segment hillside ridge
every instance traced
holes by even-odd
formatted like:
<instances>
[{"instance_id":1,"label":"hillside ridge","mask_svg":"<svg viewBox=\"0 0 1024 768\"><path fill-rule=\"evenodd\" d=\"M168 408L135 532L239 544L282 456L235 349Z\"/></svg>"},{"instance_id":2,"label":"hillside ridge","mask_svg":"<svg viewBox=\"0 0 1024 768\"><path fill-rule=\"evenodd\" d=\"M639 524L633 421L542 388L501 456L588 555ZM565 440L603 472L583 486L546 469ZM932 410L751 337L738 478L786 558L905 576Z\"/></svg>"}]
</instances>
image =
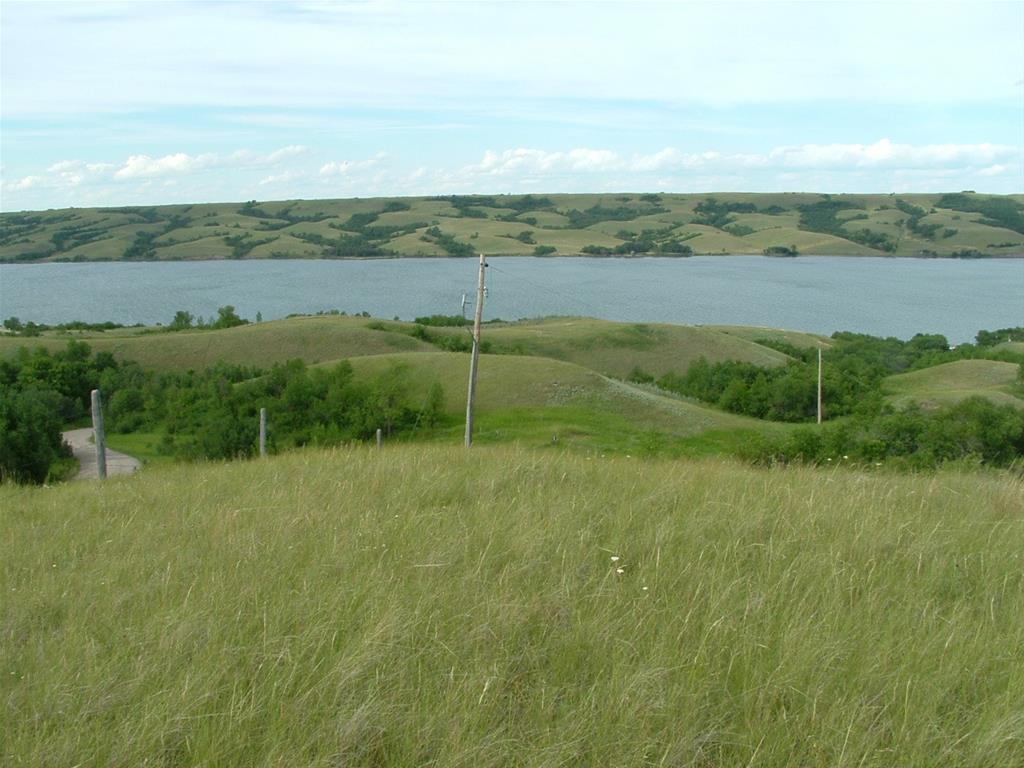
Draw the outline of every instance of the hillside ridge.
<instances>
[{"instance_id":1,"label":"hillside ridge","mask_svg":"<svg viewBox=\"0 0 1024 768\"><path fill-rule=\"evenodd\" d=\"M794 193L452 195L427 197L268 201L68 209L0 214L0 263L29 263L41 261L154 261L232 259L466 257L481 253L490 256L660 256L676 258L697 255L760 254L783 257L799 255L894 256L971 258L1024 256L1024 195L986 195L964 192L948 194L871 194L841 195Z\"/></svg>"}]
</instances>

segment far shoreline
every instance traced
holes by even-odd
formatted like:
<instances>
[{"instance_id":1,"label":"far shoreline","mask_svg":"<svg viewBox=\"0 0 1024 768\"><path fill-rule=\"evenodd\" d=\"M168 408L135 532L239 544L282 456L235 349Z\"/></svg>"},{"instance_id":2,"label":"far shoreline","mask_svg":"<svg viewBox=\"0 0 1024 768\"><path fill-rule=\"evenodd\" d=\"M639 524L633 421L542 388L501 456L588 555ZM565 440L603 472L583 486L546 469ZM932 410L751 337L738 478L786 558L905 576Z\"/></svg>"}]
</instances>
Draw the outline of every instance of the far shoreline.
<instances>
[{"instance_id":1,"label":"far shoreline","mask_svg":"<svg viewBox=\"0 0 1024 768\"><path fill-rule=\"evenodd\" d=\"M629 261L633 260L652 259L668 261L683 261L695 258L719 258L752 257L782 261L788 261L811 258L836 259L869 259L935 261L1002 261L1024 259L1024 252L1005 254L987 254L975 256L897 254L833 254L801 253L794 255L773 255L751 252L732 252L728 253L696 253L685 256L656 253L616 254L590 254L582 253L539 256L529 253L482 254L487 259L534 259L541 261L576 259ZM82 264L160 264L181 263L326 262L363 262L425 260L438 261L471 261L481 254L471 256L429 255L401 255L326 257L299 256L282 258L264 257L235 259L222 257L138 260L120 259L46 259L30 261L10 260L0 262L0 266L26 266Z\"/></svg>"}]
</instances>

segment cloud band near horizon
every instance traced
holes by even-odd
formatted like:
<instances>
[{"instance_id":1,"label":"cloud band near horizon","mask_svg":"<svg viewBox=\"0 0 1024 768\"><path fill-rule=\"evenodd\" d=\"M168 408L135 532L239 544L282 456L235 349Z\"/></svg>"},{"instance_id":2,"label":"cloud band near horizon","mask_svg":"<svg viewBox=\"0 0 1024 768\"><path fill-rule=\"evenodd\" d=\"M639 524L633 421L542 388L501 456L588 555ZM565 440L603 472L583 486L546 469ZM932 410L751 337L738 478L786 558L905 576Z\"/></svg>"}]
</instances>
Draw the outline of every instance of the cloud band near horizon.
<instances>
[{"instance_id":1,"label":"cloud band near horizon","mask_svg":"<svg viewBox=\"0 0 1024 768\"><path fill-rule=\"evenodd\" d=\"M242 148L225 154L175 152L160 156L139 155L95 161L67 159L2 184L3 210L100 205L225 202L256 198L286 198L407 196L458 193L650 191L699 192L726 191L913 192L955 191L966 185L985 191L1012 192L1021 175L1022 152L1014 146L991 144L899 144L885 138L870 143L783 145L764 152L737 153L714 150L687 152L671 146L652 153L627 155L610 149L580 147L557 151L524 147L487 151L476 161L448 166L419 165L381 150L367 157L331 158L307 145L287 145L263 154ZM756 189L736 189L727 185L738 177L757 179ZM891 180L888 188L875 185L878 178Z\"/></svg>"}]
</instances>

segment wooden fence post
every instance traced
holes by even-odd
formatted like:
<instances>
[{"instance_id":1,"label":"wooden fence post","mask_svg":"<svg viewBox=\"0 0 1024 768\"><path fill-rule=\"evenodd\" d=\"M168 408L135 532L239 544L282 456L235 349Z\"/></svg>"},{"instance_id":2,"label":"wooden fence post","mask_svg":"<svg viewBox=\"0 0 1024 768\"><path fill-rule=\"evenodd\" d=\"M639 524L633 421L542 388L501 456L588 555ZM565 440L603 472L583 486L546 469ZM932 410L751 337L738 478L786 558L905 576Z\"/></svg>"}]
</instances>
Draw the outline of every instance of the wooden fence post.
<instances>
[{"instance_id":1,"label":"wooden fence post","mask_svg":"<svg viewBox=\"0 0 1024 768\"><path fill-rule=\"evenodd\" d=\"M383 438L383 433L381 428L376 429L376 446L379 450L382 446Z\"/></svg>"},{"instance_id":2,"label":"wooden fence post","mask_svg":"<svg viewBox=\"0 0 1024 768\"><path fill-rule=\"evenodd\" d=\"M105 436L100 391L94 388L91 392L91 410L94 434L98 479L106 479L107 473L105 443Z\"/></svg>"},{"instance_id":3,"label":"wooden fence post","mask_svg":"<svg viewBox=\"0 0 1024 768\"><path fill-rule=\"evenodd\" d=\"M266 445L267 423L267 410L265 407L260 409L259 416L259 454L262 458L266 456Z\"/></svg>"}]
</instances>

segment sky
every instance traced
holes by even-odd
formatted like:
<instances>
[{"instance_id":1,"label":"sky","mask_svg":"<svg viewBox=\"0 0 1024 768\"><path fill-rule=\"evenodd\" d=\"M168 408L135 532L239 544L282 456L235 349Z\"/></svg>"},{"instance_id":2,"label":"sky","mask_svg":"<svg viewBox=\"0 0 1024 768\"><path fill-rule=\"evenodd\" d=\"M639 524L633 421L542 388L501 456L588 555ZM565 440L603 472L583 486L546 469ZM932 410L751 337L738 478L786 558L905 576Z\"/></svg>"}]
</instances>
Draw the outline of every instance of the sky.
<instances>
[{"instance_id":1,"label":"sky","mask_svg":"<svg viewBox=\"0 0 1024 768\"><path fill-rule=\"evenodd\" d=\"M817 192L1024 192L1024 2L671 2L121 2L0 2L0 211L90 206L472 193L812 191Z\"/></svg>"}]
</instances>

